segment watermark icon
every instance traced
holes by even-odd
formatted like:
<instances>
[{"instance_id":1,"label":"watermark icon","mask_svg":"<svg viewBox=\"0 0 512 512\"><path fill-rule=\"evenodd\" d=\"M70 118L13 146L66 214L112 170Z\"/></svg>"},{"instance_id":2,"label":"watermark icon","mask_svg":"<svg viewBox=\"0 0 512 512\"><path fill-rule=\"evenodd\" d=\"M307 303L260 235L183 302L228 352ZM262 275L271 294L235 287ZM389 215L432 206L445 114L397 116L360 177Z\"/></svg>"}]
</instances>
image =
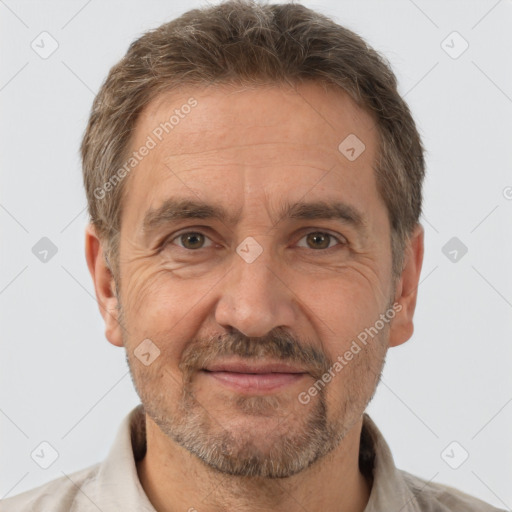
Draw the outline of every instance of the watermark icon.
<instances>
[{"instance_id":1,"label":"watermark icon","mask_svg":"<svg viewBox=\"0 0 512 512\"><path fill-rule=\"evenodd\" d=\"M456 31L452 31L441 43L441 47L449 57L453 59L457 59L468 49L469 45L467 41L461 34Z\"/></svg>"},{"instance_id":2,"label":"watermark icon","mask_svg":"<svg viewBox=\"0 0 512 512\"><path fill-rule=\"evenodd\" d=\"M452 441L440 454L445 463L453 469L457 469L469 458L469 454L465 448L461 444L456 441Z\"/></svg>"},{"instance_id":3,"label":"watermark icon","mask_svg":"<svg viewBox=\"0 0 512 512\"><path fill-rule=\"evenodd\" d=\"M350 162L354 161L365 151L366 147L364 143L354 134L351 133L339 144L338 149Z\"/></svg>"},{"instance_id":4,"label":"watermark icon","mask_svg":"<svg viewBox=\"0 0 512 512\"><path fill-rule=\"evenodd\" d=\"M49 32L43 31L32 41L30 46L34 52L38 54L41 59L47 59L58 49L59 45L57 41Z\"/></svg>"},{"instance_id":5,"label":"watermark icon","mask_svg":"<svg viewBox=\"0 0 512 512\"><path fill-rule=\"evenodd\" d=\"M134 355L146 366L149 366L160 354L160 349L149 339L145 339L140 343L134 351Z\"/></svg>"},{"instance_id":6,"label":"watermark icon","mask_svg":"<svg viewBox=\"0 0 512 512\"><path fill-rule=\"evenodd\" d=\"M326 384L330 382L362 349L361 343L363 346L367 346L369 336L373 339L402 309L402 304L396 303L384 313L380 315L379 319L375 322L373 326L366 328L357 335L357 340L353 339L350 347L343 355L339 355L333 365L306 391L299 393L298 400L301 404L306 405L311 401L311 397L316 396L320 390L324 388Z\"/></svg>"},{"instance_id":7,"label":"watermark icon","mask_svg":"<svg viewBox=\"0 0 512 512\"><path fill-rule=\"evenodd\" d=\"M462 258L468 251L467 247L460 239L456 237L452 237L441 249L442 253L453 263L458 263Z\"/></svg>"},{"instance_id":8,"label":"watermark icon","mask_svg":"<svg viewBox=\"0 0 512 512\"><path fill-rule=\"evenodd\" d=\"M512 200L512 186L508 186L503 189L503 194L504 198L508 200Z\"/></svg>"},{"instance_id":9,"label":"watermark icon","mask_svg":"<svg viewBox=\"0 0 512 512\"><path fill-rule=\"evenodd\" d=\"M174 114L170 116L168 120L161 123L153 129L150 135L148 135L144 143L135 151L131 155L125 162L123 166L118 169L103 186L97 187L94 191L94 196L100 200L104 199L108 192L112 191L163 139L169 133L185 118L198 103L195 98L191 97L178 109L174 109Z\"/></svg>"},{"instance_id":10,"label":"watermark icon","mask_svg":"<svg viewBox=\"0 0 512 512\"><path fill-rule=\"evenodd\" d=\"M59 454L55 448L49 443L47 441L43 441L32 451L30 455L34 462L43 469L47 469L56 461L59 456Z\"/></svg>"},{"instance_id":11,"label":"watermark icon","mask_svg":"<svg viewBox=\"0 0 512 512\"><path fill-rule=\"evenodd\" d=\"M52 259L58 251L57 246L47 237L42 237L32 248L32 252L42 263L46 263Z\"/></svg>"},{"instance_id":12,"label":"watermark icon","mask_svg":"<svg viewBox=\"0 0 512 512\"><path fill-rule=\"evenodd\" d=\"M252 237L247 237L237 246L236 251L242 259L244 259L247 263L251 263L255 261L263 251L262 246Z\"/></svg>"}]
</instances>

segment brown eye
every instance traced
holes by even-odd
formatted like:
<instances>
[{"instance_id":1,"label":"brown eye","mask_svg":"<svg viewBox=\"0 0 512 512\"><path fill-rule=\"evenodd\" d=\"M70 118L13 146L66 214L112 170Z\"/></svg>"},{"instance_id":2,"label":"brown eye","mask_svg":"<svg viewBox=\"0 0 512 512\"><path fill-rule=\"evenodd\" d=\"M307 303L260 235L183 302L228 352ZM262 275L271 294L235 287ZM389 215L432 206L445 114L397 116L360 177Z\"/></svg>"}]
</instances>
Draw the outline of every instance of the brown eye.
<instances>
[{"instance_id":1,"label":"brown eye","mask_svg":"<svg viewBox=\"0 0 512 512\"><path fill-rule=\"evenodd\" d=\"M190 249L198 249L203 245L205 236L200 233L185 233L180 236L180 240L185 248Z\"/></svg>"},{"instance_id":2,"label":"brown eye","mask_svg":"<svg viewBox=\"0 0 512 512\"><path fill-rule=\"evenodd\" d=\"M183 249L194 250L200 249L206 247L204 242L210 239L203 234L199 232L185 232L177 236L169 242L176 244Z\"/></svg>"},{"instance_id":3,"label":"brown eye","mask_svg":"<svg viewBox=\"0 0 512 512\"><path fill-rule=\"evenodd\" d=\"M337 237L326 232L316 231L308 234L301 238L301 241L305 239L305 244L298 243L298 246L304 248L319 250L332 248L336 245L345 246L347 242L343 237ZM332 244L332 242L337 242L337 244Z\"/></svg>"},{"instance_id":4,"label":"brown eye","mask_svg":"<svg viewBox=\"0 0 512 512\"><path fill-rule=\"evenodd\" d=\"M309 245L316 249L324 249L329 247L330 239L331 239L330 235L323 233L318 232L314 233L310 233L307 237L307 241Z\"/></svg>"}]
</instances>

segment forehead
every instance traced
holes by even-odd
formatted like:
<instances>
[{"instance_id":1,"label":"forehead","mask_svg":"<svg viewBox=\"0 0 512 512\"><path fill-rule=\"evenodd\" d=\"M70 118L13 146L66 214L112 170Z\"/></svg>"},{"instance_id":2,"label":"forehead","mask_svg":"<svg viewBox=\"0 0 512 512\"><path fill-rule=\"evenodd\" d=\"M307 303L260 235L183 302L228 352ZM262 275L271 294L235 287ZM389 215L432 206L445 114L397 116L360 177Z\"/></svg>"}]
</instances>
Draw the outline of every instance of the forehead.
<instances>
[{"instance_id":1,"label":"forehead","mask_svg":"<svg viewBox=\"0 0 512 512\"><path fill-rule=\"evenodd\" d=\"M137 122L134 141L142 142L143 137L154 132L156 140L162 135L164 145L168 145L171 154L180 154L179 145L204 152L219 149L219 142L233 146L245 141L249 143L272 143L285 142L298 145L309 144L317 148L319 153L327 152L339 158L338 145L349 134L355 132L371 146L374 141L374 123L371 115L362 109L342 90L318 83L309 82L301 85L293 86L286 84L261 85L252 87L223 85L187 88L161 94L144 109Z\"/></svg>"},{"instance_id":2,"label":"forehead","mask_svg":"<svg viewBox=\"0 0 512 512\"><path fill-rule=\"evenodd\" d=\"M229 86L191 87L162 94L148 105L139 117L129 150L146 154L138 162L125 185L123 223L140 221L149 208L156 208L171 195L198 199L218 198L238 213L253 197L255 202L267 202L271 209L279 210L281 200L288 202L306 198L318 199L326 193L342 195L363 206L368 198L379 201L373 172L376 150L377 132L372 117L354 103L347 94L339 90L312 82L294 87L287 85L267 85L250 88Z\"/></svg>"}]
</instances>

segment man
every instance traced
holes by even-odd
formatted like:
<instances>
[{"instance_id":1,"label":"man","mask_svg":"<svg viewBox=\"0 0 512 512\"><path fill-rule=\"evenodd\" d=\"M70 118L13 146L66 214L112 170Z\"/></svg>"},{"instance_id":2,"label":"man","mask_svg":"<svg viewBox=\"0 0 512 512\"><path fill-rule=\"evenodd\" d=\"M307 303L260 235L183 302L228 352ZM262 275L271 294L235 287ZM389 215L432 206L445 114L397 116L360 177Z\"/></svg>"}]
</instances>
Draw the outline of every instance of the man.
<instances>
[{"instance_id":1,"label":"man","mask_svg":"<svg viewBox=\"0 0 512 512\"><path fill-rule=\"evenodd\" d=\"M408 108L396 91L396 79L384 60L355 34L299 4L263 5L233 1L189 12L133 42L126 56L113 68L95 100L82 145L84 179L91 221L86 233L86 256L110 343L123 348L142 404L126 417L106 461L2 502L2 510L67 511L290 511L485 511L498 510L455 489L426 481L395 468L389 448L365 410L376 389L388 349L410 339L423 255L423 230L419 222L424 171L423 147Z\"/></svg>"}]
</instances>

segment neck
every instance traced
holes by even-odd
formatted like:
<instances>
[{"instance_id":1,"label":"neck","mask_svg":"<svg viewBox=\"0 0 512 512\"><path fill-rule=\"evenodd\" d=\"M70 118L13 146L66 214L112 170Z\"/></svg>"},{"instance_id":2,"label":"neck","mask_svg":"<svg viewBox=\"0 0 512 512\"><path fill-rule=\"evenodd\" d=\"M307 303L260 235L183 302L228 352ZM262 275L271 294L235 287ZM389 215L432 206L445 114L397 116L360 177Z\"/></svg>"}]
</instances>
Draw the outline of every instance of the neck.
<instances>
[{"instance_id":1,"label":"neck","mask_svg":"<svg viewBox=\"0 0 512 512\"><path fill-rule=\"evenodd\" d=\"M157 512L199 511L204 512L223 512L227 510L237 510L251 512L272 510L276 512L302 509L314 512L329 510L341 512L363 512L369 499L371 487L359 469L359 451L362 417L343 439L336 449L300 473L288 478L274 479L225 475L214 470L183 448L165 436L154 422L146 415L146 436L147 450L144 458L137 462L137 470L141 484Z\"/></svg>"}]
</instances>

